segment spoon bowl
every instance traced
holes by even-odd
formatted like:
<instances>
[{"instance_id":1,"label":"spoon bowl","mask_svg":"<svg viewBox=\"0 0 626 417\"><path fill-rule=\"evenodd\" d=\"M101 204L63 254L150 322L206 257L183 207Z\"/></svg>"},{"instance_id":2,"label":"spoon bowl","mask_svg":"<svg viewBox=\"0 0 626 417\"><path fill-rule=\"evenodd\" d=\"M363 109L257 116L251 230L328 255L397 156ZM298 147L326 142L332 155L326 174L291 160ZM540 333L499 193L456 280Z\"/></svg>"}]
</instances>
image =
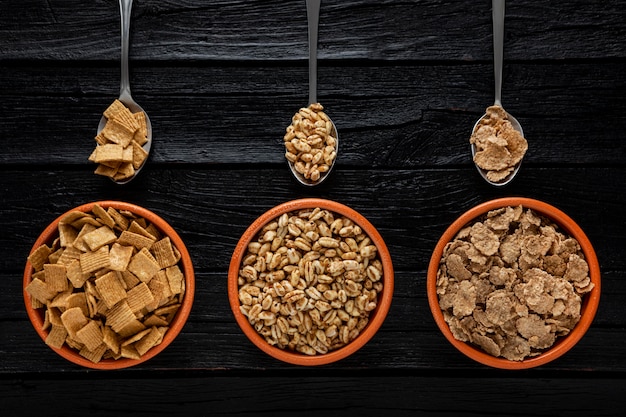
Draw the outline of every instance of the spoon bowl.
<instances>
[{"instance_id":1,"label":"spoon bowl","mask_svg":"<svg viewBox=\"0 0 626 417\"><path fill-rule=\"evenodd\" d=\"M503 63L504 24L505 6L505 0L492 0L493 34L494 68L495 90L495 98L494 105L502 107L501 102L502 71ZM490 184L494 186L504 186L512 181L519 171L521 164L521 160L514 166L512 171L501 181L493 181L487 177L488 171L478 166L475 161L475 156L477 151L475 143L471 143L471 148L472 158L480 175ZM524 136L522 128L518 120L514 118L511 114L505 111L507 116L507 120L511 123L512 127ZM472 130L472 134L475 132L482 120L486 119L487 113L477 121Z\"/></svg>"},{"instance_id":2,"label":"spoon bowl","mask_svg":"<svg viewBox=\"0 0 626 417\"><path fill-rule=\"evenodd\" d=\"M487 175L488 171L476 165L476 167L479 173L486 181L492 185L497 187L506 185L512 181L517 174L521 166L521 161L516 164L512 172L508 174L504 180L496 182L489 179ZM523 130L519 121L510 114L511 113L506 112L507 116L507 120L511 123L512 127L517 131L523 136L524 136ZM475 124L472 130L472 134L476 131L481 122L486 118L487 118L487 114L484 114ZM474 160L477 150L475 143L471 143L471 147L472 159Z\"/></svg>"},{"instance_id":3,"label":"spoon bowl","mask_svg":"<svg viewBox=\"0 0 626 417\"><path fill-rule=\"evenodd\" d=\"M319 16L321 4L321 0L306 0L307 11L309 58L308 62L309 68L309 105L317 104L317 52L318 34ZM315 180L308 179L296 169L295 163L288 159L287 161L290 169L293 175L300 184L307 186L313 186L321 184L328 177L334 166L337 158L339 140L336 126L330 117L326 116L331 125L331 129L328 133L335 138L334 145L334 149L335 155L328 167L327 171L320 174L319 179Z\"/></svg>"},{"instance_id":4,"label":"spoon bowl","mask_svg":"<svg viewBox=\"0 0 626 417\"><path fill-rule=\"evenodd\" d=\"M139 104L134 101L131 94L128 65L129 45L130 22L133 0L120 0L121 32L121 70L120 93L118 100L124 104L132 113L143 112L146 120L146 142L142 147L149 156L152 144L152 126L148 115ZM120 180L110 179L117 184L125 184L133 180L145 165L147 160L147 156L142 164L130 177ZM107 120L104 115L100 120L97 130L98 135L102 131L106 124Z\"/></svg>"}]
</instances>

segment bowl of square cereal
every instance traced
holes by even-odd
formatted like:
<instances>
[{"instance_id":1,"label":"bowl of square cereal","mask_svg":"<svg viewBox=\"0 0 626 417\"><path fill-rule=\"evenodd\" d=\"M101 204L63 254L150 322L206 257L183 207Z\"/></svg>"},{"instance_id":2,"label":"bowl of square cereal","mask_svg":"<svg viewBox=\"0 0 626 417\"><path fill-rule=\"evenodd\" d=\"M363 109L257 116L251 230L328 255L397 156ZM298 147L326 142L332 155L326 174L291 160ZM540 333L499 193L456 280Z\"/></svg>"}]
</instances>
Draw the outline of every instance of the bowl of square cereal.
<instances>
[{"instance_id":1,"label":"bowl of square cereal","mask_svg":"<svg viewBox=\"0 0 626 417\"><path fill-rule=\"evenodd\" d=\"M491 200L468 210L449 226L436 245L428 267L427 288L429 305L436 323L448 341L462 353L482 364L501 369L525 369L543 365L560 357L572 348L583 336L591 325L598 307L600 294L600 269L594 249L582 229L566 214L547 203L528 198L512 197Z\"/></svg>"},{"instance_id":2,"label":"bowl of square cereal","mask_svg":"<svg viewBox=\"0 0 626 417\"><path fill-rule=\"evenodd\" d=\"M309 198L285 202L269 210L256 219L242 235L232 255L228 276L228 295L231 308L239 326L253 344L274 358L292 364L307 366L328 364L345 358L364 346L376 333L384 321L392 300L394 278L391 257L382 237L372 224L358 212L337 202L316 198Z\"/></svg>"},{"instance_id":3,"label":"bowl of square cereal","mask_svg":"<svg viewBox=\"0 0 626 417\"><path fill-rule=\"evenodd\" d=\"M163 219L151 211L130 203L115 201L100 201L82 205L68 211L50 223L37 239L27 259L23 281L25 306L29 318L37 333L50 348L64 358L83 367L106 370L127 368L144 362L160 353L178 336L188 318L193 302L195 286L193 266L185 245L175 230Z\"/></svg>"}]
</instances>

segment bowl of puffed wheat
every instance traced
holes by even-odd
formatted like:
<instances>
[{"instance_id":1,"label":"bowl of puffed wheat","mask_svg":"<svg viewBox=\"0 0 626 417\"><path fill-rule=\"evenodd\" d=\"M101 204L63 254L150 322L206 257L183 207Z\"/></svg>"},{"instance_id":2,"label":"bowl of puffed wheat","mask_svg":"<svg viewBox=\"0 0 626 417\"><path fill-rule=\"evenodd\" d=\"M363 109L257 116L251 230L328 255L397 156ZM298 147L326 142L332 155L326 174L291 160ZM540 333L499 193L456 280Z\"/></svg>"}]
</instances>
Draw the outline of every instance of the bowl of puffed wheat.
<instances>
[{"instance_id":1,"label":"bowl of puffed wheat","mask_svg":"<svg viewBox=\"0 0 626 417\"><path fill-rule=\"evenodd\" d=\"M239 326L251 342L273 358L292 364L307 366L328 364L345 358L363 347L377 332L384 321L392 300L394 276L391 258L382 236L366 218L351 208L337 202L316 198L306 198L283 203L268 210L254 221L241 236L232 256L228 276L228 295L231 308Z\"/></svg>"},{"instance_id":2,"label":"bowl of puffed wheat","mask_svg":"<svg viewBox=\"0 0 626 417\"><path fill-rule=\"evenodd\" d=\"M183 328L193 304L195 284L193 266L185 245L175 230L162 218L148 209L129 203L117 201L98 201L72 208L51 222L36 240L28 257L24 272L24 298L27 314L37 333L50 348L65 359L83 367L106 370L127 368L144 362L154 357L170 345Z\"/></svg>"},{"instance_id":3,"label":"bowl of puffed wheat","mask_svg":"<svg viewBox=\"0 0 626 417\"><path fill-rule=\"evenodd\" d=\"M462 353L481 364L503 369L526 369L543 365L560 357L576 345L590 327L598 307L600 295L600 269L594 249L585 233L568 215L547 203L533 199L520 197L507 197L484 202L465 212L448 227L438 242L432 255L427 274L427 290L429 305L436 323L447 340Z\"/></svg>"}]
</instances>

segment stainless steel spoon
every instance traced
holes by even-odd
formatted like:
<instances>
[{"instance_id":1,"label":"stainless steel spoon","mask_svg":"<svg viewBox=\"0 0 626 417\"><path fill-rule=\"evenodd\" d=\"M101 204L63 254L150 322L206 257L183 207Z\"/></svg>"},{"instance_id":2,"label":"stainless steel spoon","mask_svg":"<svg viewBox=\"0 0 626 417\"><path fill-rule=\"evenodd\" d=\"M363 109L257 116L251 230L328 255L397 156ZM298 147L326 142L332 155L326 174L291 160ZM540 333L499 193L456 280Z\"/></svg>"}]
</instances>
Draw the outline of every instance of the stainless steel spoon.
<instances>
[{"instance_id":1,"label":"stainless steel spoon","mask_svg":"<svg viewBox=\"0 0 626 417\"><path fill-rule=\"evenodd\" d=\"M147 142L143 145L143 149L149 154L151 149L152 141L152 128L150 120L147 113L136 103L132 97L130 88L128 59L129 51L129 36L131 15L133 0L120 0L121 30L121 75L119 100L133 113L142 112L145 114L147 129ZM141 166L135 170L133 175L122 180L112 180L118 184L126 184L136 177L139 172L145 165L148 158L146 158ZM107 121L106 117L102 116L96 132L100 133L104 127Z\"/></svg>"},{"instance_id":2,"label":"stainless steel spoon","mask_svg":"<svg viewBox=\"0 0 626 417\"><path fill-rule=\"evenodd\" d=\"M501 107L501 95L502 79L503 57L504 30L505 0L492 0L493 34L494 60L495 96L494 104ZM492 181L487 178L487 171L476 165L476 167L481 176L489 183L495 186L503 186L511 182L518 172L521 165L521 160L514 168L514 169L504 180L497 182ZM521 125L511 114L507 112L508 119L515 130L519 131L523 137L523 131ZM477 128L479 124L487 115L485 114L477 121L472 130L473 133ZM471 144L472 158L476 153L476 148L475 144Z\"/></svg>"},{"instance_id":3,"label":"stainless steel spoon","mask_svg":"<svg viewBox=\"0 0 626 417\"><path fill-rule=\"evenodd\" d=\"M308 63L309 65L309 105L317 102L317 56L318 34L319 16L320 12L321 0L306 0L308 29L309 57ZM319 180L315 181L306 180L295 168L295 164L288 160L288 164L293 175L302 184L308 186L313 186L321 184L329 175L333 168L337 157L335 156L327 172L321 174ZM330 119L332 126L332 133L335 138L335 152L338 153L339 140L337 130L334 122Z\"/></svg>"}]
</instances>

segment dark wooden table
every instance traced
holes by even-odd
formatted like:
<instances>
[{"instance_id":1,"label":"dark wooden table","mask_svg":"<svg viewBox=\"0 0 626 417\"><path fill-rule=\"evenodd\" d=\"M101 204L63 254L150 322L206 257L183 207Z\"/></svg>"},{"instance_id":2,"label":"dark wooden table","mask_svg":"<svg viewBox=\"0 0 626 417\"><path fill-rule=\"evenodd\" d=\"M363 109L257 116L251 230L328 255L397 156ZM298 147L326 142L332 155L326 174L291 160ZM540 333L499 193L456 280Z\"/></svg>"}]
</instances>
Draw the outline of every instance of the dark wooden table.
<instances>
[{"instance_id":1,"label":"dark wooden table","mask_svg":"<svg viewBox=\"0 0 626 417\"><path fill-rule=\"evenodd\" d=\"M626 401L626 1L509 2L506 11L503 104L522 123L530 148L518 177L504 189L491 187L475 172L467 139L474 123L493 101L491 1L324 1L319 22L319 97L341 132L341 151L333 174L320 188L303 188L292 178L283 156L282 135L294 112L308 101L306 8L303 1L136 1L132 15L130 61L132 94L151 116L155 144L147 166L136 180L122 187L93 174L94 165L88 162L100 114L119 93L119 4L113 0L3 0L0 4L0 228L0 409L21 415L146 415L216 414L269 415L605 415L616 414ZM425 294L426 270L431 252L446 227L467 208L502 195L538 198L559 208L579 223L595 246L602 270L602 294L598 313L587 335L565 357L526 372L489 369L463 356L445 340L432 319ZM196 273L196 300L188 322L177 340L155 359L123 371L102 372L79 368L52 352L39 338L26 317L22 293L22 272L32 243L49 222L73 206L104 199L126 200L156 212L176 228L189 247ZM311 196L337 200L361 212L377 227L389 246L396 271L393 305L379 333L355 355L331 365L313 368L296 367L274 360L252 345L237 326L228 305L226 282L228 263L239 236L259 214L284 201Z\"/></svg>"}]
</instances>

